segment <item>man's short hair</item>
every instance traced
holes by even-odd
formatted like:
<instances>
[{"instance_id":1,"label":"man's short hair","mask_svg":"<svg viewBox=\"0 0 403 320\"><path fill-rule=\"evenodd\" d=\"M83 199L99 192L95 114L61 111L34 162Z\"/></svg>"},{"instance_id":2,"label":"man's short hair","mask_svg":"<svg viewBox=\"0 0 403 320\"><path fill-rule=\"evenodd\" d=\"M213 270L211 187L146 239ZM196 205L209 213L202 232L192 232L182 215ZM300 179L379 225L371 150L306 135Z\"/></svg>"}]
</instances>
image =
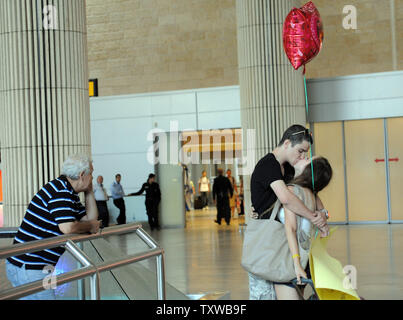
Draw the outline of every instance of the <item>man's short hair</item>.
<instances>
[{"instance_id":1,"label":"man's short hair","mask_svg":"<svg viewBox=\"0 0 403 320\"><path fill-rule=\"evenodd\" d=\"M90 172L90 166L92 161L90 159L87 155L81 154L75 154L70 156L64 161L64 162L62 166L61 174L73 180L78 180L81 173L84 172L85 175L88 175Z\"/></svg>"},{"instance_id":2,"label":"man's short hair","mask_svg":"<svg viewBox=\"0 0 403 320\"><path fill-rule=\"evenodd\" d=\"M121 173L120 175L119 173L115 175L115 178L120 177L121 177Z\"/></svg>"},{"instance_id":3,"label":"man's short hair","mask_svg":"<svg viewBox=\"0 0 403 320\"><path fill-rule=\"evenodd\" d=\"M311 144L313 143L313 139L311 134L309 130L304 127L300 125L293 125L287 129L284 133L282 138L278 146L278 147L282 146L287 139L290 140L291 144L292 147L305 141L309 142Z\"/></svg>"},{"instance_id":4,"label":"man's short hair","mask_svg":"<svg viewBox=\"0 0 403 320\"><path fill-rule=\"evenodd\" d=\"M154 178L155 176L156 175L152 173L150 174L149 175L148 179Z\"/></svg>"}]
</instances>

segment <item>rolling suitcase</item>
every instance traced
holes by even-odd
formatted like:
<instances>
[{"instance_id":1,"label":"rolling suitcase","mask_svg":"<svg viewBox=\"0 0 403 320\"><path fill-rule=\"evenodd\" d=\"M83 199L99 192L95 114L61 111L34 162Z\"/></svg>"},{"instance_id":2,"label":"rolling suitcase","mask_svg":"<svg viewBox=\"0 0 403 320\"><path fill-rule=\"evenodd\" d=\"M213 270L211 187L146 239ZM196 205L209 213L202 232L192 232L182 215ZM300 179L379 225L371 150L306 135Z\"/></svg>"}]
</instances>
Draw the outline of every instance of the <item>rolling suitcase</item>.
<instances>
[{"instance_id":1,"label":"rolling suitcase","mask_svg":"<svg viewBox=\"0 0 403 320\"><path fill-rule=\"evenodd\" d=\"M203 202L200 196L198 197L194 200L194 208L195 210L202 209L203 209Z\"/></svg>"}]
</instances>

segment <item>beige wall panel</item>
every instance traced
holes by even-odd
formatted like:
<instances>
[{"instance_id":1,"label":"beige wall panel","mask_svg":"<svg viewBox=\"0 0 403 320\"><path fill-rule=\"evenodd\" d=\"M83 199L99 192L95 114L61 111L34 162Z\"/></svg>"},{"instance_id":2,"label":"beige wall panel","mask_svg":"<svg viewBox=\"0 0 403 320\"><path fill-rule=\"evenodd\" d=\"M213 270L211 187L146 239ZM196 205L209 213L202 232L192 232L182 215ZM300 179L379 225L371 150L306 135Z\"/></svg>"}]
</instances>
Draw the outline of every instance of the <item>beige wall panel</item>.
<instances>
[{"instance_id":1,"label":"beige wall panel","mask_svg":"<svg viewBox=\"0 0 403 320\"><path fill-rule=\"evenodd\" d=\"M403 132L403 118L392 118L387 120L388 130L389 156L390 159L389 164L390 172L389 176L390 178L391 208L391 212L392 220L403 220L403 146L402 142ZM399 161L393 161L397 159Z\"/></svg>"},{"instance_id":2,"label":"beige wall panel","mask_svg":"<svg viewBox=\"0 0 403 320\"><path fill-rule=\"evenodd\" d=\"M375 162L376 159L385 159L384 148L384 130L383 119L371 120L349 121L345 122L345 135L346 157L348 201L349 215L349 221L387 221L387 208L385 162Z\"/></svg>"},{"instance_id":3,"label":"beige wall panel","mask_svg":"<svg viewBox=\"0 0 403 320\"><path fill-rule=\"evenodd\" d=\"M314 123L314 138L315 154L327 158L333 169L333 176L329 185L319 193L319 195L325 207L329 212L330 216L330 222L346 222L345 195L345 184L344 177L343 154L342 123L340 122L329 122L327 123Z\"/></svg>"}]
</instances>

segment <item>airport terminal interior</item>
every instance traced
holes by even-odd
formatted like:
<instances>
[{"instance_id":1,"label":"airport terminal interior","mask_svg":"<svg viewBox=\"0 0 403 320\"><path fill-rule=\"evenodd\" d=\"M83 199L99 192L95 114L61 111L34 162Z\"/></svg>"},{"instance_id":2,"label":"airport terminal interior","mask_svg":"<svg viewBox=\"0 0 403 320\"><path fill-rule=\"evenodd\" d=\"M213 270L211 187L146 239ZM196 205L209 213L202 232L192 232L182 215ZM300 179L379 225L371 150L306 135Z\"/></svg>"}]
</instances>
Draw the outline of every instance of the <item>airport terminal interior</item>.
<instances>
[{"instance_id":1,"label":"airport terminal interior","mask_svg":"<svg viewBox=\"0 0 403 320\"><path fill-rule=\"evenodd\" d=\"M251 177L258 161L277 147L284 132L295 123L307 128L313 141L306 156L324 156L334 170L330 184L318 194L329 214L328 223L331 233L324 243L327 261L337 261L338 284L320 277L319 267L313 283L317 292L342 292L337 297L344 300L352 291L365 300L403 300L403 166L403 0L197 0L84 0L70 1L10 0L0 2L0 299L17 299L37 292L34 285L14 288L7 276L5 260L18 250L13 240L36 193L48 182L60 176L63 163L71 154L84 154L90 157L93 165L93 187L102 175L109 225L97 233L56 237L64 240L66 251L57 262L55 273L61 282L54 289L57 300L101 299L106 300L250 300L249 274L241 265L244 241L252 211ZM213 190L220 172L229 179L234 195L228 202L229 223L219 219ZM150 174L154 174L161 196L157 207L159 226L152 225L143 184L149 181ZM114 199L117 174L120 178L125 207L125 222L120 224L121 210ZM304 298L309 298L313 290L306 290ZM47 249L56 247L49 240ZM309 28L297 29L311 22Z\"/></svg>"}]
</instances>

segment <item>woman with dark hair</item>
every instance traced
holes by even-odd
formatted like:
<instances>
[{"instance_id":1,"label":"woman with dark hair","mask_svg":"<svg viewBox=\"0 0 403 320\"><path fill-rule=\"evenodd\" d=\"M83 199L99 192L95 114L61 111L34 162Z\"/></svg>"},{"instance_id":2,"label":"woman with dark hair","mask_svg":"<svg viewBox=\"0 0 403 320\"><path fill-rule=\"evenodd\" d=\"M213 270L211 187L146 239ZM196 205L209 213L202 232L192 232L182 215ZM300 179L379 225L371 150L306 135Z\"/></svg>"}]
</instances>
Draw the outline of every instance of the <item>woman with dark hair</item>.
<instances>
[{"instance_id":1,"label":"woman with dark hair","mask_svg":"<svg viewBox=\"0 0 403 320\"><path fill-rule=\"evenodd\" d=\"M291 255L293 260L296 277L299 284L301 278L307 278L310 276L308 260L307 258L309 254L311 240L315 232L312 224L308 219L298 216L287 208L282 208L278 214L278 218L285 226L286 234ZM304 167L301 168L302 172L294 178L288 186L289 190L299 197L310 210L317 210L319 206L323 207L321 203L317 204L317 194L328 185L332 177L332 169L327 159L322 157L314 157L311 163L308 159ZM298 300L299 298L297 291L291 283L274 283L275 292L278 300ZM313 174L312 171L312 164L313 166Z\"/></svg>"}]
</instances>

